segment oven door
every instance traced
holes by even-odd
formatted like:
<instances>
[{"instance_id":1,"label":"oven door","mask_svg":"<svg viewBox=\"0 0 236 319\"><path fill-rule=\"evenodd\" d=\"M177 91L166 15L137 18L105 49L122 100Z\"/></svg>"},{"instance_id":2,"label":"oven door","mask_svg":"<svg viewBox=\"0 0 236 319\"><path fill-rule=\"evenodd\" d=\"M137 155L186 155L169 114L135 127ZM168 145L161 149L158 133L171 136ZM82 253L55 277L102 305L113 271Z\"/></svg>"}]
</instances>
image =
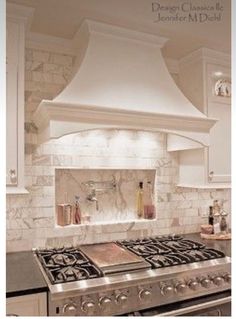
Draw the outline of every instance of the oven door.
<instances>
[{"instance_id":1,"label":"oven door","mask_svg":"<svg viewBox=\"0 0 236 319\"><path fill-rule=\"evenodd\" d=\"M161 316L200 316L198 317L205 316L231 316L231 297L226 297L215 301L205 302L201 304L199 304L182 309L178 309L160 314L158 315Z\"/></svg>"},{"instance_id":2,"label":"oven door","mask_svg":"<svg viewBox=\"0 0 236 319\"><path fill-rule=\"evenodd\" d=\"M196 298L190 300L178 302L171 304L143 310L128 315L131 316L166 316L170 317L175 316L231 316L231 291L227 291L225 292L219 293L207 296Z\"/></svg>"}]
</instances>

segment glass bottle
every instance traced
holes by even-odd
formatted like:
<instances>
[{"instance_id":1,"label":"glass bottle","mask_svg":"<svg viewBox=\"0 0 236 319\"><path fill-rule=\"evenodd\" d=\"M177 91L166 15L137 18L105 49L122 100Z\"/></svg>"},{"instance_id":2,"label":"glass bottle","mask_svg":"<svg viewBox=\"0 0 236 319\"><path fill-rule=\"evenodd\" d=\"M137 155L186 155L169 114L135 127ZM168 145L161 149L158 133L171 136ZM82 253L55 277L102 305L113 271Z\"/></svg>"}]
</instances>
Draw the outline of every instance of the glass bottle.
<instances>
[{"instance_id":1,"label":"glass bottle","mask_svg":"<svg viewBox=\"0 0 236 319\"><path fill-rule=\"evenodd\" d=\"M154 197L152 189L152 184L149 180L147 183L147 200L144 206L144 218L147 219L154 219L156 216L156 211L154 203Z\"/></svg>"},{"instance_id":2,"label":"glass bottle","mask_svg":"<svg viewBox=\"0 0 236 319\"><path fill-rule=\"evenodd\" d=\"M138 218L142 218L144 217L144 213L143 196L143 182L139 182L139 186L137 190L137 203L136 201L137 208L136 206L137 212L137 216Z\"/></svg>"},{"instance_id":3,"label":"glass bottle","mask_svg":"<svg viewBox=\"0 0 236 319\"><path fill-rule=\"evenodd\" d=\"M80 224L81 222L81 215L80 204L79 200L80 202L80 198L79 196L75 196L75 203L73 215L73 224Z\"/></svg>"},{"instance_id":4,"label":"glass bottle","mask_svg":"<svg viewBox=\"0 0 236 319\"><path fill-rule=\"evenodd\" d=\"M227 233L228 229L227 219L227 215L228 215L223 209L221 213L220 227L220 231L223 233Z\"/></svg>"},{"instance_id":5,"label":"glass bottle","mask_svg":"<svg viewBox=\"0 0 236 319\"><path fill-rule=\"evenodd\" d=\"M208 224L213 226L214 222L213 207L214 206L209 206L209 213L208 220Z\"/></svg>"},{"instance_id":6,"label":"glass bottle","mask_svg":"<svg viewBox=\"0 0 236 319\"><path fill-rule=\"evenodd\" d=\"M213 203L213 211L214 223L213 228L214 226L214 234L219 234L220 232L220 216L221 208L218 202L218 200L214 200Z\"/></svg>"}]
</instances>

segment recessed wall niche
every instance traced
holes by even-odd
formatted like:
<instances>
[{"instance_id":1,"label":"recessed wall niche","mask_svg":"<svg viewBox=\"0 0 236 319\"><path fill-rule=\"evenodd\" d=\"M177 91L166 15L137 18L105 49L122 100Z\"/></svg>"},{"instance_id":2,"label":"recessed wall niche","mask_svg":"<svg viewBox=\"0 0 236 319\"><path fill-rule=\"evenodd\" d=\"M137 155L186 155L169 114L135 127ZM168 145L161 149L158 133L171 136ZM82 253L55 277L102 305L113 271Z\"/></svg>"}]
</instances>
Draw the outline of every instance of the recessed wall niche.
<instances>
[{"instance_id":1,"label":"recessed wall niche","mask_svg":"<svg viewBox=\"0 0 236 319\"><path fill-rule=\"evenodd\" d=\"M154 195L156 170L150 169L138 169L134 170L128 169L68 169L60 168L55 170L55 203L57 209L57 204L61 204L67 202L73 205L75 204L75 196L79 196L82 215L89 215L91 219L91 223L118 222L134 220L138 219L136 211L136 194L139 183L142 181L144 185L144 198L148 191L148 182L151 182L151 190Z\"/></svg>"}]
</instances>

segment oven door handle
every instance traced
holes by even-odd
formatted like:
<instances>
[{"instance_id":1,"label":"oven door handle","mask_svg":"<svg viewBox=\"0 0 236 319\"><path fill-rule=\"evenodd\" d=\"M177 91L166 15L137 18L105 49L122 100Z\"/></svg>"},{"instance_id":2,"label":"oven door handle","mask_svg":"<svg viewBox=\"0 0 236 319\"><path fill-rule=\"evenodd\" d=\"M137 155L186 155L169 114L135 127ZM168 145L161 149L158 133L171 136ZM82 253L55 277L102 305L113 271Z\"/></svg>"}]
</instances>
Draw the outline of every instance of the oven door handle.
<instances>
[{"instance_id":1,"label":"oven door handle","mask_svg":"<svg viewBox=\"0 0 236 319\"><path fill-rule=\"evenodd\" d=\"M231 296L223 298L216 300L207 302L196 305L195 305L181 309L179 309L163 313L156 315L157 316L177 316L189 313L195 311L202 310L207 308L216 306L221 305L226 303L231 302Z\"/></svg>"}]
</instances>

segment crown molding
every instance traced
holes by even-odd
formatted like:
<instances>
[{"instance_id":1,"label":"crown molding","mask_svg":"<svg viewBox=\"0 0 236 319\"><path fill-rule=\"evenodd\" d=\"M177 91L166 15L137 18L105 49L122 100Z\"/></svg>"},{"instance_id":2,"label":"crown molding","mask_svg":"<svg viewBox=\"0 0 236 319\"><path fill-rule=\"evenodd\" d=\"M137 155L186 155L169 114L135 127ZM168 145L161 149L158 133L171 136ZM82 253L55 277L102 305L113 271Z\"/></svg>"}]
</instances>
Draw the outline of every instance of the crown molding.
<instances>
[{"instance_id":1,"label":"crown molding","mask_svg":"<svg viewBox=\"0 0 236 319\"><path fill-rule=\"evenodd\" d=\"M93 34L93 33L105 35L110 35L114 37L114 36L120 38L125 38L129 40L130 41L136 41L140 42L157 46L161 48L165 45L164 44L168 41L168 38L163 37L156 35L135 30L114 25L106 23L99 22L94 20L86 19L85 19L81 25L81 28L83 28L85 24L88 29L89 33Z\"/></svg>"},{"instance_id":2,"label":"crown molding","mask_svg":"<svg viewBox=\"0 0 236 319\"><path fill-rule=\"evenodd\" d=\"M24 23L26 27L26 30L29 31L31 26L35 9L34 8L21 5L19 5L12 3L8 3L7 1L6 6L6 15L7 19L20 21Z\"/></svg>"},{"instance_id":3,"label":"crown molding","mask_svg":"<svg viewBox=\"0 0 236 319\"><path fill-rule=\"evenodd\" d=\"M73 40L66 39L47 35L41 34L40 33L28 32L26 36L26 48L35 49L46 51L61 53L61 54L76 55L76 51L73 45Z\"/></svg>"},{"instance_id":4,"label":"crown molding","mask_svg":"<svg viewBox=\"0 0 236 319\"><path fill-rule=\"evenodd\" d=\"M226 53L214 50L207 48L204 47L194 51L179 60L179 65L185 65L195 63L199 61L203 61L209 63L214 63L229 66L231 65L231 55Z\"/></svg>"}]
</instances>

